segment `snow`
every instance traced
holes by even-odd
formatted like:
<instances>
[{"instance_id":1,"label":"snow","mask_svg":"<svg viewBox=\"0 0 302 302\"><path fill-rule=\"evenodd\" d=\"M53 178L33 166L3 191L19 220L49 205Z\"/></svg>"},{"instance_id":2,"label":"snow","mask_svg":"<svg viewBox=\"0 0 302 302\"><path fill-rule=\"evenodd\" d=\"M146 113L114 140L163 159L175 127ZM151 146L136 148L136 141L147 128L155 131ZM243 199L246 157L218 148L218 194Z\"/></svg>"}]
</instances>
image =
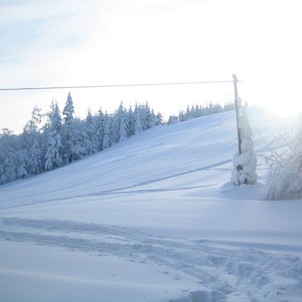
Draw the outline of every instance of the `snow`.
<instances>
[{"instance_id":1,"label":"snow","mask_svg":"<svg viewBox=\"0 0 302 302\"><path fill-rule=\"evenodd\" d=\"M257 173L259 179L255 186L246 185L234 186L230 183L233 155L237 149L235 112L228 112L196 119L177 124L161 126L145 131L106 150L65 167L24 180L0 186L0 301L119 301L128 302L247 301L300 301L302 296L302 239L301 200L267 201L262 200L265 190L264 181L266 169L262 158L265 154L282 147L282 143L274 138L273 133L278 134L278 121L258 109L252 109L248 112L252 127L255 152L258 157Z\"/></svg>"}]
</instances>

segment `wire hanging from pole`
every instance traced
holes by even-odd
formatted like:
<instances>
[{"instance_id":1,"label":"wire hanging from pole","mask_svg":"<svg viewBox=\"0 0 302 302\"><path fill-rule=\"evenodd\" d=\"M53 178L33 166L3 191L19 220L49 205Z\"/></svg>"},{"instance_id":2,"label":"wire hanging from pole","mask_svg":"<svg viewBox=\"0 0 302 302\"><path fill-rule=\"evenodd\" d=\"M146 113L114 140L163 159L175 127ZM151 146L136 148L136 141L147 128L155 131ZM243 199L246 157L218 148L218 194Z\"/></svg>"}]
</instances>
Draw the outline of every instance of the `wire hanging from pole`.
<instances>
[{"instance_id":1,"label":"wire hanging from pole","mask_svg":"<svg viewBox=\"0 0 302 302\"><path fill-rule=\"evenodd\" d=\"M162 86L183 85L187 85L206 84L210 84L229 83L234 82L230 80L226 80L224 81L203 81L181 82L173 82L151 83L145 83L123 84L117 84L95 85L87 85L65 86L55 86L33 87L16 87L4 88L0 88L0 91L16 91L37 90L48 90L69 89L82 89L103 88L125 87L153 86Z\"/></svg>"}]
</instances>

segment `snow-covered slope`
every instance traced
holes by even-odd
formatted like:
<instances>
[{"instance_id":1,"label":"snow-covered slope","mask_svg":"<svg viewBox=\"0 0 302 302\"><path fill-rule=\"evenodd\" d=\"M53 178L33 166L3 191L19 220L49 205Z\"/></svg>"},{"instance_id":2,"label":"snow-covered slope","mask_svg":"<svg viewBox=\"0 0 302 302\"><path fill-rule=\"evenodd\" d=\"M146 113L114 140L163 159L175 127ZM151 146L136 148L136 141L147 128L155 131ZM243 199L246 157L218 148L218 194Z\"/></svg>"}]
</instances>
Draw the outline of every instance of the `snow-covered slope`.
<instances>
[{"instance_id":1,"label":"snow-covered slope","mask_svg":"<svg viewBox=\"0 0 302 302\"><path fill-rule=\"evenodd\" d=\"M100 153L65 167L29 179L0 186L0 301L202 301L299 301L302 296L302 223L300 216L302 209L302 201L287 201L269 202L261 200L265 170L261 156L271 148L281 148L283 143L273 139L280 129L276 125L276 120L255 109L249 111L254 133L255 150L258 155L258 165L259 183L255 186L233 187L229 182L236 145L235 113L231 112L205 117L173 125L156 127Z\"/></svg>"}]
</instances>

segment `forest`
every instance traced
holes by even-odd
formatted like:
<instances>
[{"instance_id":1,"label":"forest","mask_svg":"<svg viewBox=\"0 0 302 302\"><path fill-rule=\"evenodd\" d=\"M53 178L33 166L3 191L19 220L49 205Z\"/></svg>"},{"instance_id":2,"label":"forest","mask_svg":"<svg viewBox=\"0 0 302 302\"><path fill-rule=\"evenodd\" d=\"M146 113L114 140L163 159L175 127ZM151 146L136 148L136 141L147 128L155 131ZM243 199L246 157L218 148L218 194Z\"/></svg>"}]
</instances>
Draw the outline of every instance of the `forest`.
<instances>
[{"instance_id":1,"label":"forest","mask_svg":"<svg viewBox=\"0 0 302 302\"><path fill-rule=\"evenodd\" d=\"M42 113L41 109L37 107L33 109L31 118L24 127L22 133L17 135L8 129L3 129L0 133L0 184L4 184L18 179L22 179L66 165L82 158L109 148L117 143L152 127L164 124L161 112L156 114L152 110L147 103L143 105L136 103L133 110L132 107L126 108L121 103L114 113L103 112L101 108L95 115L89 109L86 118L82 119L75 117L75 110L71 94L69 93L64 107L61 113L57 102L52 102L50 109L47 113ZM223 106L210 103L204 106L197 105L188 107L186 111L179 112L178 119L181 122L190 119L234 109L234 103L229 103Z\"/></svg>"}]
</instances>

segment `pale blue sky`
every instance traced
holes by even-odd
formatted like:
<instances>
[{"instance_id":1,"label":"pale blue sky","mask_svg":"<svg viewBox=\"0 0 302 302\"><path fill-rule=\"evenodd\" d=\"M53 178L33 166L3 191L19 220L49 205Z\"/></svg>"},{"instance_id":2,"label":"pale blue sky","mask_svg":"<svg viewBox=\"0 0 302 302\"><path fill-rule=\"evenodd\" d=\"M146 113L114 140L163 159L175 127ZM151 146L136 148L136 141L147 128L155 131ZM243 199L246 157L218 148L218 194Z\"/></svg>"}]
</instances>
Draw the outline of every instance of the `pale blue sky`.
<instances>
[{"instance_id":1,"label":"pale blue sky","mask_svg":"<svg viewBox=\"0 0 302 302\"><path fill-rule=\"evenodd\" d=\"M302 68L302 21L300 15L300 4L298 0L139 0L95 0L81 1L77 0L45 1L41 0L7 1L0 0L0 87L52 86L170 82L232 79L232 74L236 73L244 83L239 87L242 98L247 100L251 104L263 104L280 108L283 104L299 110L302 106L302 93L300 87L300 75ZM205 103L209 101L222 102L234 99L231 85L165 87L115 88L84 90L71 90L75 105L77 115L84 117L89 107L95 112L101 107L105 110L112 111L122 100L125 105L148 101L151 106L167 115L176 113L188 104ZM31 111L36 104L46 111L54 98L62 108L69 90L51 91L21 92L0 92L0 130L4 127L19 131L30 118Z\"/></svg>"}]
</instances>

